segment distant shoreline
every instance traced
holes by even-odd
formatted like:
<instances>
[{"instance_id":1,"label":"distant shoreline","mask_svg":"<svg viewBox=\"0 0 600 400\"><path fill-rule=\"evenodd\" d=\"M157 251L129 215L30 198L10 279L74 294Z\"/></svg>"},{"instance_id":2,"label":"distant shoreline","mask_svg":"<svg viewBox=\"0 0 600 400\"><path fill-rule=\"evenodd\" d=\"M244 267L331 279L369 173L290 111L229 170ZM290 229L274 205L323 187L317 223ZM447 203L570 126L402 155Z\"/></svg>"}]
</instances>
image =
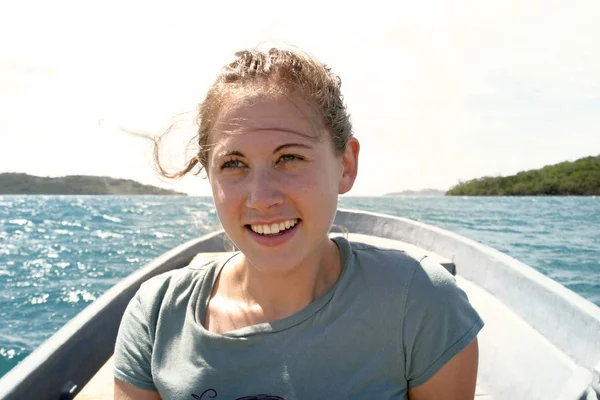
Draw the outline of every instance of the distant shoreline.
<instances>
[{"instance_id":1,"label":"distant shoreline","mask_svg":"<svg viewBox=\"0 0 600 400\"><path fill-rule=\"evenodd\" d=\"M600 155L582 158L572 162L563 162L534 170L523 171L511 176L501 177L483 177L456 185L447 192L447 196L595 196L600 195Z\"/></svg>"},{"instance_id":2,"label":"distant shoreline","mask_svg":"<svg viewBox=\"0 0 600 400\"><path fill-rule=\"evenodd\" d=\"M408 197L412 196L433 197L440 197L445 195L445 191L440 190L436 189L424 189L422 190L407 190L399 192L394 192L385 194L382 196L389 197Z\"/></svg>"},{"instance_id":3,"label":"distant shoreline","mask_svg":"<svg viewBox=\"0 0 600 400\"><path fill-rule=\"evenodd\" d=\"M2 173L0 176L0 195L170 195L187 196L187 194L178 192L149 185L145 185L135 181L126 179L119 179L102 176L95 176L73 175L61 177L43 177L25 174L26 173Z\"/></svg>"}]
</instances>

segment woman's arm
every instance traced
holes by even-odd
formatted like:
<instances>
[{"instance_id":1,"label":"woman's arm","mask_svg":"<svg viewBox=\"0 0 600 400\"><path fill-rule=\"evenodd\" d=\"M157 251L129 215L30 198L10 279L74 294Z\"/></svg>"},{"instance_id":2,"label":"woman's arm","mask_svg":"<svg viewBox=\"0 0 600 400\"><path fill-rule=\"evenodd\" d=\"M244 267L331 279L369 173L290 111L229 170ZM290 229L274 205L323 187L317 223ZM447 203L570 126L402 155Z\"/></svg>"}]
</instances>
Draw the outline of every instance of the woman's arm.
<instances>
[{"instance_id":1,"label":"woman's arm","mask_svg":"<svg viewBox=\"0 0 600 400\"><path fill-rule=\"evenodd\" d=\"M141 389L115 378L114 381L114 400L161 400L160 394L156 391L153 391Z\"/></svg>"},{"instance_id":2,"label":"woman's arm","mask_svg":"<svg viewBox=\"0 0 600 400\"><path fill-rule=\"evenodd\" d=\"M478 363L478 348L477 337L471 343L448 362L434 375L424 383L408 390L409 400L431 400L435 399L458 400L474 399L477 375Z\"/></svg>"}]
</instances>

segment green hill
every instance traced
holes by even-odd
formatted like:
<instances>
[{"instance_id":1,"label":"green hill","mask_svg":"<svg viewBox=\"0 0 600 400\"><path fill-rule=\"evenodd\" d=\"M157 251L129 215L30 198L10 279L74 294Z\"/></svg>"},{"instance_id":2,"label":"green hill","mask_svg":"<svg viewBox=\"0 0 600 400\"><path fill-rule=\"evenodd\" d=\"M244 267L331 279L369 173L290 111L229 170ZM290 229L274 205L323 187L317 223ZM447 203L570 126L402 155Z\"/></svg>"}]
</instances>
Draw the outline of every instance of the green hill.
<instances>
[{"instance_id":1,"label":"green hill","mask_svg":"<svg viewBox=\"0 0 600 400\"><path fill-rule=\"evenodd\" d=\"M513 196L560 195L600 195L600 155L587 157L571 162L563 162L558 164L546 166L540 169L520 172L515 175L504 177L485 177L458 184L449 190L445 195L490 196L494 195Z\"/></svg>"},{"instance_id":2,"label":"green hill","mask_svg":"<svg viewBox=\"0 0 600 400\"><path fill-rule=\"evenodd\" d=\"M34 176L22 173L2 173L0 176L0 194L33 194L56 195L185 195L185 194L148 185L144 185L132 180L116 179L108 177L86 176L75 175L55 178Z\"/></svg>"}]
</instances>

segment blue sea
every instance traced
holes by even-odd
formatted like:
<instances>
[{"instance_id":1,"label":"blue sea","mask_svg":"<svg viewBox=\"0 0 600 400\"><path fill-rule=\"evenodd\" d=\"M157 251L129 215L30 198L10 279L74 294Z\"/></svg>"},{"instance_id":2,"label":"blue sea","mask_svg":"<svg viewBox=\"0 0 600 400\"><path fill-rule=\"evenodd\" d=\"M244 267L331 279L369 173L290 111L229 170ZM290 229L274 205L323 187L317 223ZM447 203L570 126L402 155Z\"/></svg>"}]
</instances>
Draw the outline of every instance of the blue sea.
<instances>
[{"instance_id":1,"label":"blue sea","mask_svg":"<svg viewBox=\"0 0 600 400\"><path fill-rule=\"evenodd\" d=\"M211 198L156 196L0 196L0 376L3 375L84 308L121 279L172 247L220 227ZM345 197L340 199L340 207L372 211L410 218L451 230L497 249L529 265L600 306L600 197L462 197Z\"/></svg>"}]
</instances>

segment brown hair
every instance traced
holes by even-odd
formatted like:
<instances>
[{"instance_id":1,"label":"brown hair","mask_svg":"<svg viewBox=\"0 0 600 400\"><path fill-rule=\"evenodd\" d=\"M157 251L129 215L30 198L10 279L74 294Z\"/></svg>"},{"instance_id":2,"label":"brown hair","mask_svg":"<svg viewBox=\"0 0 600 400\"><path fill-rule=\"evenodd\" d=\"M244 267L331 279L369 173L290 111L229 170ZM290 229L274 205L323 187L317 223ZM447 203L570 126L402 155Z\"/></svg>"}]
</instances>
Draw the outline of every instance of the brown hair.
<instances>
[{"instance_id":1,"label":"brown hair","mask_svg":"<svg viewBox=\"0 0 600 400\"><path fill-rule=\"evenodd\" d=\"M235 52L236 59L222 69L220 74L210 87L204 100L198 107L197 124L199 130L190 143L194 142L198 147L196 155L190 159L182 170L171 174L162 168L159 158L159 147L162 136L154 140L154 158L156 167L162 175L168 178L180 178L198 166L200 171L207 168L208 156L210 146L208 142L209 134L221 110L233 96L248 92L256 95L266 90L287 96L299 95L320 118L322 127L330 134L335 154L339 156L345 151L348 140L352 137L352 126L341 92L341 79L331 71L329 67L306 53L296 49L285 49L271 48L268 52L252 49Z\"/></svg>"}]
</instances>

